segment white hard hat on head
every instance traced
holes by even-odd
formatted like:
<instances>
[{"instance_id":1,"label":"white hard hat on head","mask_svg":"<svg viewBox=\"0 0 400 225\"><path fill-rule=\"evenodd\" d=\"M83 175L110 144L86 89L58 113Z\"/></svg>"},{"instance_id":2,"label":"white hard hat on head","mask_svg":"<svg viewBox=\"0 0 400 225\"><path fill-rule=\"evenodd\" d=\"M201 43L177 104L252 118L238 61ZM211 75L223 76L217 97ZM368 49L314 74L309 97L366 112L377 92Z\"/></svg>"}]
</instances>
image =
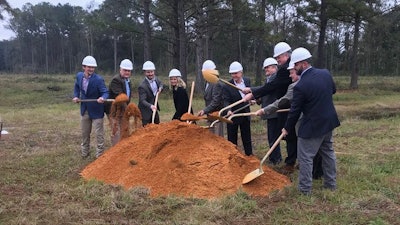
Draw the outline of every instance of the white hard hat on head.
<instances>
[{"instance_id":1,"label":"white hard hat on head","mask_svg":"<svg viewBox=\"0 0 400 225\"><path fill-rule=\"evenodd\" d=\"M308 59L312 57L311 53L306 49L302 47L299 47L293 51L291 56L291 60L289 64L292 63L294 64L301 61Z\"/></svg>"},{"instance_id":2,"label":"white hard hat on head","mask_svg":"<svg viewBox=\"0 0 400 225\"><path fill-rule=\"evenodd\" d=\"M229 73L235 73L241 71L243 71L243 67L242 66L239 62L235 61L231 63L229 67Z\"/></svg>"},{"instance_id":3,"label":"white hard hat on head","mask_svg":"<svg viewBox=\"0 0 400 225\"><path fill-rule=\"evenodd\" d=\"M97 67L97 63L94 57L92 56L87 56L83 59L82 64L82 65L86 66Z\"/></svg>"},{"instance_id":4,"label":"white hard hat on head","mask_svg":"<svg viewBox=\"0 0 400 225\"><path fill-rule=\"evenodd\" d=\"M133 70L133 65L132 61L128 59L125 59L121 61L120 66L121 69L129 70Z\"/></svg>"},{"instance_id":5,"label":"white hard hat on head","mask_svg":"<svg viewBox=\"0 0 400 225\"><path fill-rule=\"evenodd\" d=\"M215 63L211 60L206 60L203 64L202 66L202 70L212 70L216 69L216 67Z\"/></svg>"},{"instance_id":6,"label":"white hard hat on head","mask_svg":"<svg viewBox=\"0 0 400 225\"><path fill-rule=\"evenodd\" d=\"M268 58L266 58L263 63L263 68L264 68L271 65L278 65L278 63L274 58L270 57Z\"/></svg>"},{"instance_id":7,"label":"white hard hat on head","mask_svg":"<svg viewBox=\"0 0 400 225\"><path fill-rule=\"evenodd\" d=\"M273 57L276 57L282 54L291 50L291 47L285 42L280 42L276 44L274 48L274 53Z\"/></svg>"},{"instance_id":8,"label":"white hard hat on head","mask_svg":"<svg viewBox=\"0 0 400 225\"><path fill-rule=\"evenodd\" d=\"M146 61L143 65L143 70L155 70L155 66L153 62L149 61Z\"/></svg>"},{"instance_id":9,"label":"white hard hat on head","mask_svg":"<svg viewBox=\"0 0 400 225\"><path fill-rule=\"evenodd\" d=\"M169 76L170 77L181 77L181 72L177 69L172 69L171 71L170 69Z\"/></svg>"},{"instance_id":10,"label":"white hard hat on head","mask_svg":"<svg viewBox=\"0 0 400 225\"><path fill-rule=\"evenodd\" d=\"M288 66L287 70L290 70L294 68L294 63L290 62Z\"/></svg>"}]
</instances>

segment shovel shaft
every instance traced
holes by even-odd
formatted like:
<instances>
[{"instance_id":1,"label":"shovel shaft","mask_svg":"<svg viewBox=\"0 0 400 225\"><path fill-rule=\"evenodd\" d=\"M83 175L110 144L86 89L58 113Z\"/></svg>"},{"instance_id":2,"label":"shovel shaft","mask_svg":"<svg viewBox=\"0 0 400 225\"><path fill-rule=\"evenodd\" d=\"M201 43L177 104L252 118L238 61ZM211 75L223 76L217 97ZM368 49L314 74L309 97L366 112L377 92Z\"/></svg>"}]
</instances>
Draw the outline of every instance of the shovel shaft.
<instances>
[{"instance_id":1,"label":"shovel shaft","mask_svg":"<svg viewBox=\"0 0 400 225\"><path fill-rule=\"evenodd\" d=\"M158 99L160 91L157 91L155 98L154 106L157 108L154 110L153 109L152 116L152 123L154 124L155 117L157 110Z\"/></svg>"},{"instance_id":2,"label":"shovel shaft","mask_svg":"<svg viewBox=\"0 0 400 225\"><path fill-rule=\"evenodd\" d=\"M80 99L79 102L95 102L98 100L96 99ZM112 99L104 99L104 102L113 102L116 100Z\"/></svg>"},{"instance_id":3,"label":"shovel shaft","mask_svg":"<svg viewBox=\"0 0 400 225\"><path fill-rule=\"evenodd\" d=\"M263 158L260 162L260 168L262 171L262 165L266 159L275 149L277 147L284 136L284 135L282 132L281 134L271 147Z\"/></svg>"}]
</instances>

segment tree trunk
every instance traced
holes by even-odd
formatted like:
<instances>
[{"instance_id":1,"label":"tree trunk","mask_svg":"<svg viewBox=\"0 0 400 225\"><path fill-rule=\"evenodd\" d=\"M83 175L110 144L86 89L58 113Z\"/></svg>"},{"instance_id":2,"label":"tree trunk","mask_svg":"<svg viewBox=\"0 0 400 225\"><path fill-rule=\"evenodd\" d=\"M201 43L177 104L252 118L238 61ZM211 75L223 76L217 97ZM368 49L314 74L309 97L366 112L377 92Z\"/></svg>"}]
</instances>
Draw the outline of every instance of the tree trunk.
<instances>
[{"instance_id":1,"label":"tree trunk","mask_svg":"<svg viewBox=\"0 0 400 225\"><path fill-rule=\"evenodd\" d=\"M150 60L151 58L151 51L150 40L151 36L150 19L150 8L151 0L145 0L143 1L144 11L143 25L144 27L143 46L144 61Z\"/></svg>"},{"instance_id":2,"label":"tree trunk","mask_svg":"<svg viewBox=\"0 0 400 225\"><path fill-rule=\"evenodd\" d=\"M317 60L316 61L315 66L320 68L324 68L325 66L325 45L326 29L328 20L327 15L327 7L328 5L327 0L321 0L320 11L320 17L319 15L320 23L320 28L318 44Z\"/></svg>"},{"instance_id":3,"label":"tree trunk","mask_svg":"<svg viewBox=\"0 0 400 225\"><path fill-rule=\"evenodd\" d=\"M232 46L231 56L233 57L232 61L238 61L242 64L241 56L240 39L240 29L241 23L239 11L240 4L240 0L233 0L231 1L232 5L232 22L233 20L232 27L233 27L232 32Z\"/></svg>"},{"instance_id":4,"label":"tree trunk","mask_svg":"<svg viewBox=\"0 0 400 225\"><path fill-rule=\"evenodd\" d=\"M262 0L260 3L259 10L259 18L260 28L258 32L256 55L256 70L255 85L261 85L262 78L263 74L262 72L263 72L262 64L265 57L264 54L264 45L263 36L265 32L264 26L266 17L265 11L266 5L266 0Z\"/></svg>"},{"instance_id":5,"label":"tree trunk","mask_svg":"<svg viewBox=\"0 0 400 225\"><path fill-rule=\"evenodd\" d=\"M186 57L187 53L186 44L186 35L185 22L184 5L184 1L178 0L178 30L179 50L179 68L182 74L182 78L186 83L187 81L187 70Z\"/></svg>"},{"instance_id":6,"label":"tree trunk","mask_svg":"<svg viewBox=\"0 0 400 225\"><path fill-rule=\"evenodd\" d=\"M359 74L358 67L358 50L360 31L361 18L359 12L357 12L355 16L355 28L354 33L353 48L351 60L351 77L350 88L353 89L358 89L358 78Z\"/></svg>"}]
</instances>

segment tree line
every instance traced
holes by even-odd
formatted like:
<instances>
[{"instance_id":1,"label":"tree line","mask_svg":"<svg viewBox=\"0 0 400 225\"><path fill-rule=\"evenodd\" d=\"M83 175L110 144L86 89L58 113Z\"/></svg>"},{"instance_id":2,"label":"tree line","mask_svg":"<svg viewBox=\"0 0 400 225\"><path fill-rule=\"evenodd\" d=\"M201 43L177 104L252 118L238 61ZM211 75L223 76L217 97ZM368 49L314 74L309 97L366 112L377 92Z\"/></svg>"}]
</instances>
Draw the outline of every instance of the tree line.
<instances>
[{"instance_id":1,"label":"tree line","mask_svg":"<svg viewBox=\"0 0 400 225\"><path fill-rule=\"evenodd\" d=\"M358 88L358 75L398 75L400 67L400 28L397 23L400 19L400 8L397 1L369 0L256 0L249 1L233 0L106 0L97 8L89 6L85 9L67 4L54 5L44 2L34 5L27 3L20 9L8 9L3 2L0 7L11 12L11 19L7 27L16 33L15 39L0 42L0 72L23 73L74 73L80 69L81 60L87 55L92 55L97 59L100 70L113 73L118 70L119 62L126 57L134 61L135 70L140 71L143 61L151 60L155 63L158 71L167 71L172 68L180 69L186 81L188 74L196 74L196 81L202 81L200 70L203 60L210 59L217 63L217 69L226 74L231 61L239 61L244 65L245 73L255 74L257 84L263 83L264 75L261 66L264 59L271 56L275 44L283 40L291 45L293 49L300 46L308 48L313 55L313 66L330 69L333 74L350 75L350 88Z\"/></svg>"}]
</instances>

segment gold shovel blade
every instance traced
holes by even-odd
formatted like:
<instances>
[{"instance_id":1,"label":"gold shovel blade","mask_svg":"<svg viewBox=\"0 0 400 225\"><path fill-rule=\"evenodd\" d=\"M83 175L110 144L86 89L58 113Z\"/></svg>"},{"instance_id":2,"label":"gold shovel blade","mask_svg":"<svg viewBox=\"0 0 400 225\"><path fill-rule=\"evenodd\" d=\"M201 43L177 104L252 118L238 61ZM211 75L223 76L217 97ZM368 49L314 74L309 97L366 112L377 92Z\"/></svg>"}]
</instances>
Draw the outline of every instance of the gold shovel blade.
<instances>
[{"instance_id":1,"label":"gold shovel blade","mask_svg":"<svg viewBox=\"0 0 400 225\"><path fill-rule=\"evenodd\" d=\"M244 178L242 182L242 184L246 184L260 176L265 172L261 169L259 168L247 174Z\"/></svg>"}]
</instances>

